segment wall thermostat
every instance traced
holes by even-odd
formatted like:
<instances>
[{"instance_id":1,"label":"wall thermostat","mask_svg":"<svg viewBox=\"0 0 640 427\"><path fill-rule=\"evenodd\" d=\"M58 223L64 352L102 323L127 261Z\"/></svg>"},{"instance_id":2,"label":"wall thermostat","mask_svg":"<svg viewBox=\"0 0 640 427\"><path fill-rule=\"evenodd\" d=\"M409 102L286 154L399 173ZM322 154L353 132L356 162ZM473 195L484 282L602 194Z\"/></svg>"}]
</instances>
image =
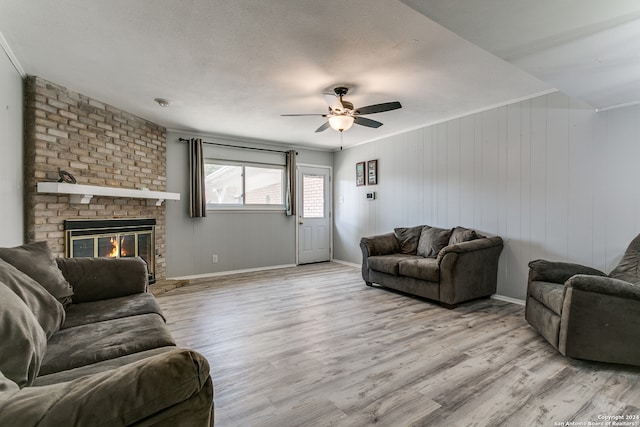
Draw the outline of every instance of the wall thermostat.
<instances>
[{"instance_id":1,"label":"wall thermostat","mask_svg":"<svg viewBox=\"0 0 640 427\"><path fill-rule=\"evenodd\" d=\"M376 192L369 192L371 193L367 193L366 196L367 200L375 200L376 198Z\"/></svg>"}]
</instances>

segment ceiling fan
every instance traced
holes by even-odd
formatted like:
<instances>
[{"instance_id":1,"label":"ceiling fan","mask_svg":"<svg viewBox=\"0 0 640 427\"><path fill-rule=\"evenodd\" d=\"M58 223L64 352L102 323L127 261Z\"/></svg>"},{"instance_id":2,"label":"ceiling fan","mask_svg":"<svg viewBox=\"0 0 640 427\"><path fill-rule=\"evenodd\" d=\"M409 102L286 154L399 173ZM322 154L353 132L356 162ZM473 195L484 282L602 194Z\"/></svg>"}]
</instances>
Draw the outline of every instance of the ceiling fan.
<instances>
[{"instance_id":1,"label":"ceiling fan","mask_svg":"<svg viewBox=\"0 0 640 427\"><path fill-rule=\"evenodd\" d=\"M333 93L323 93L324 98L327 103L329 108L329 112L325 114L284 114L281 116L320 116L328 118L327 122L320 126L315 132L321 132L330 127L340 132L348 130L354 123L366 127L377 128L383 125L383 123L361 116L365 115L389 111L401 108L401 104L397 101L371 105L355 109L352 103L343 99L349 89L346 87L335 87Z\"/></svg>"}]
</instances>

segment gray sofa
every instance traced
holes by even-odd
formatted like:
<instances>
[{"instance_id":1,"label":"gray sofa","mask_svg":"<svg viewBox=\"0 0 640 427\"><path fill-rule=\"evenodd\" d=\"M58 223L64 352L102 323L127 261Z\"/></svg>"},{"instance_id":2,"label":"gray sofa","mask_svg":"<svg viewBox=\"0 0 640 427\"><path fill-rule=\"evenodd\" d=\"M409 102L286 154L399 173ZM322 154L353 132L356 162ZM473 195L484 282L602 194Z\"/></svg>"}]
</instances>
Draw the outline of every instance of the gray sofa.
<instances>
[{"instance_id":1,"label":"gray sofa","mask_svg":"<svg viewBox=\"0 0 640 427\"><path fill-rule=\"evenodd\" d=\"M197 426L213 426L213 387L207 360L195 351L177 348L165 324L164 315L153 295L147 292L148 280L146 264L139 258L110 259L106 258L55 259L46 243L40 242L13 248L0 248L0 425L31 426L93 426L97 425L120 426L136 425Z\"/></svg>"},{"instance_id":2,"label":"gray sofa","mask_svg":"<svg viewBox=\"0 0 640 427\"><path fill-rule=\"evenodd\" d=\"M572 263L537 260L530 262L525 317L529 324L556 349L563 355L578 359L634 365L640 366L640 235L630 243L620 262L609 275L597 269Z\"/></svg>"},{"instance_id":3,"label":"gray sofa","mask_svg":"<svg viewBox=\"0 0 640 427\"><path fill-rule=\"evenodd\" d=\"M393 233L362 238L360 244L362 252L362 277L368 286L376 284L436 301L448 308L455 308L458 303L482 297L487 297L496 292L498 261L504 244L500 236L486 237L473 230L462 227L446 229L421 225L422 226L396 228Z\"/></svg>"}]
</instances>

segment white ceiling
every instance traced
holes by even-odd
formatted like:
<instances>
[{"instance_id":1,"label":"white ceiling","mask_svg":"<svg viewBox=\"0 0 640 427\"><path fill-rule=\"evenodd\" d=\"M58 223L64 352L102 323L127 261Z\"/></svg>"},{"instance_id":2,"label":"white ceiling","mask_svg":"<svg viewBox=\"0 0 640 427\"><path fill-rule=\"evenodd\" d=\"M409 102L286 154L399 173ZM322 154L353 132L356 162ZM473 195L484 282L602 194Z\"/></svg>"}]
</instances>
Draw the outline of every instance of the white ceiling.
<instances>
[{"instance_id":1,"label":"white ceiling","mask_svg":"<svg viewBox=\"0 0 640 427\"><path fill-rule=\"evenodd\" d=\"M572 96L585 102L600 110L638 103L640 99L640 1L636 0L485 0L481 1L457 0L402 0L408 5L466 39Z\"/></svg>"},{"instance_id":2,"label":"white ceiling","mask_svg":"<svg viewBox=\"0 0 640 427\"><path fill-rule=\"evenodd\" d=\"M344 133L344 146L361 143L558 88L600 107L640 101L636 21L640 8L639 1L565 0L513 0L517 7L503 0L441 0L413 1L381 0L192 0L186 1L164 0L0 0L0 32L26 74L36 75L155 122L168 128L330 149L340 147L340 134L330 129L322 133L313 132L325 120L320 117L280 117L286 113L325 113L327 108L321 93L341 84L352 88L346 98L357 106L400 100L403 109L367 116L385 124L377 129L355 126ZM172 100L170 108L160 108L153 100L158 97ZM597 68L589 51L592 47L605 54L596 57ZM620 45L620 38L636 35L631 44ZM588 52L584 53L573 52L575 42Z\"/></svg>"}]
</instances>

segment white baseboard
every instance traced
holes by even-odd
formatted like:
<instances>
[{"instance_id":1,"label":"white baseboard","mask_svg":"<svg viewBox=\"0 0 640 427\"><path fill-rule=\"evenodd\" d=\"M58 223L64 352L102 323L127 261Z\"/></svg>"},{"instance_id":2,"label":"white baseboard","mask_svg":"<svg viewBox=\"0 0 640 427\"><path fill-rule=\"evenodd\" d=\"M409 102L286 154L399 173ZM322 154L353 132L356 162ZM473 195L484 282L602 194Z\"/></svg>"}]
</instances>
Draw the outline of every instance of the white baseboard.
<instances>
[{"instance_id":1,"label":"white baseboard","mask_svg":"<svg viewBox=\"0 0 640 427\"><path fill-rule=\"evenodd\" d=\"M238 270L208 273L193 275L175 277L167 278L169 280L185 280L205 278L213 277L224 276L241 273L245 273L261 271L272 270L286 268L296 267L296 264L288 264L286 265L269 266L263 267L253 268Z\"/></svg>"},{"instance_id":2,"label":"white baseboard","mask_svg":"<svg viewBox=\"0 0 640 427\"><path fill-rule=\"evenodd\" d=\"M225 276L234 274L254 272L296 267L296 264L288 264L284 265L270 266L246 269L218 272L208 273L193 275L166 278L169 280L185 280L205 278L214 277ZM519 305L525 305L525 301L518 299L495 294L491 296L491 298ZM356 268L361 268L362 265L346 261L334 259L332 262Z\"/></svg>"},{"instance_id":3,"label":"white baseboard","mask_svg":"<svg viewBox=\"0 0 640 427\"><path fill-rule=\"evenodd\" d=\"M331 261L340 264L357 268L361 268L361 264L358 264L346 261L334 259Z\"/></svg>"},{"instance_id":4,"label":"white baseboard","mask_svg":"<svg viewBox=\"0 0 640 427\"><path fill-rule=\"evenodd\" d=\"M516 304L525 306L525 302L524 300L508 297L496 294L495 294L491 296L491 298Z\"/></svg>"}]
</instances>

